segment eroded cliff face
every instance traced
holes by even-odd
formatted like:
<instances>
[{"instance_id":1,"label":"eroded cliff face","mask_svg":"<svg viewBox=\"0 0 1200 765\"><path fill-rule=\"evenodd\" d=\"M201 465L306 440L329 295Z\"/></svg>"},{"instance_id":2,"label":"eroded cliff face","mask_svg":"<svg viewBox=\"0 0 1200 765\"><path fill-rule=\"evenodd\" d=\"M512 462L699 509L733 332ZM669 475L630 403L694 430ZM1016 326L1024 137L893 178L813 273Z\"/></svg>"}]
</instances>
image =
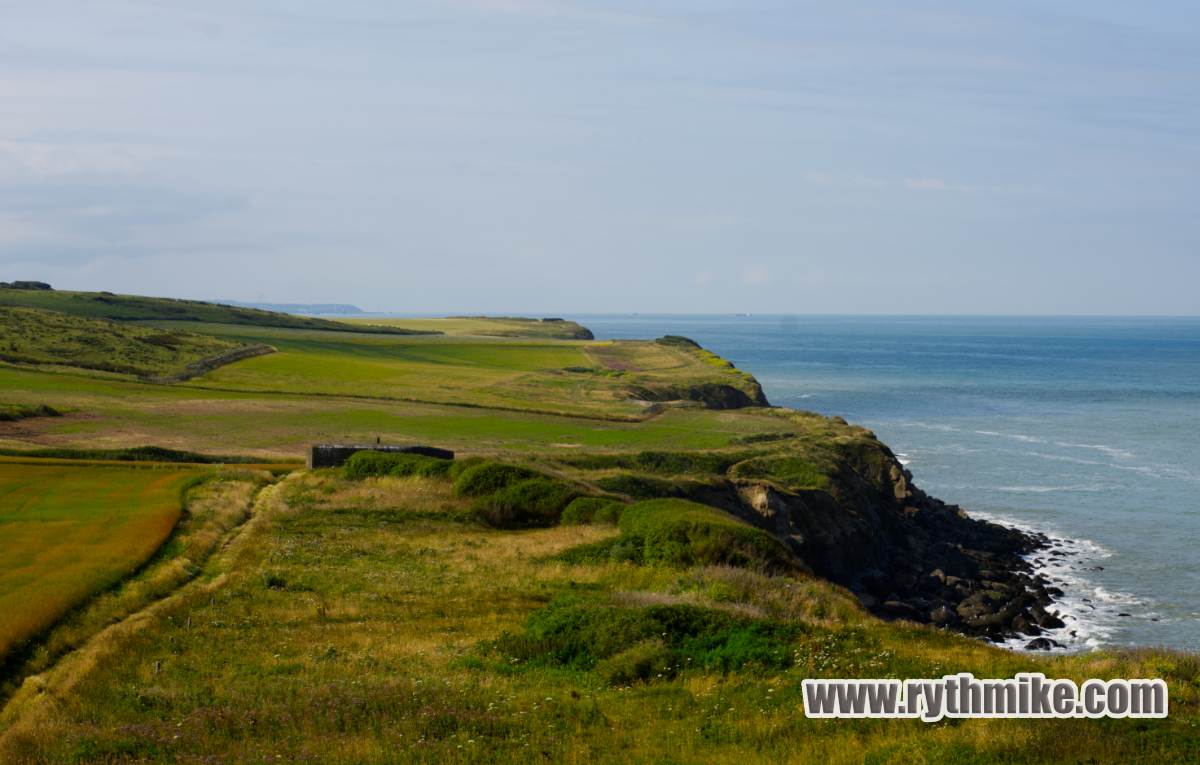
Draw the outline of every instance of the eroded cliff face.
<instances>
[{"instance_id":1,"label":"eroded cliff face","mask_svg":"<svg viewBox=\"0 0 1200 765\"><path fill-rule=\"evenodd\" d=\"M870 609L883 617L934 623L996 640L1020 634L1037 635L1042 628L1062 627L1062 622L1046 610L1057 591L1042 578L1030 576L1030 566L1020 557L1045 545L1045 538L970 518L959 508L927 495L913 484L912 476L883 443L849 444L825 488L788 489L770 481L732 479L729 484L737 499L721 503L725 510L774 535L817 574L851 588Z\"/></svg>"}]
</instances>

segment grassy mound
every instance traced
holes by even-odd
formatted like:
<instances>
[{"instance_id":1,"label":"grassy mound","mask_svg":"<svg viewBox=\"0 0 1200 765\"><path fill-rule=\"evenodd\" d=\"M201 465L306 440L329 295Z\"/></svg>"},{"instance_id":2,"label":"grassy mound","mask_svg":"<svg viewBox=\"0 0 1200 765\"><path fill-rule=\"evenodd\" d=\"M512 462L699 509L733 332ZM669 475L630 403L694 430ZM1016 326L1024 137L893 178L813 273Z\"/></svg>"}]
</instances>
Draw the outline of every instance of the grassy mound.
<instances>
[{"instance_id":1,"label":"grassy mound","mask_svg":"<svg viewBox=\"0 0 1200 765\"><path fill-rule=\"evenodd\" d=\"M392 453L365 450L356 453L347 460L343 468L343 476L349 479L361 479L374 476L390 476L397 477L420 476L425 477L448 476L454 464L452 460L448 460L416 454Z\"/></svg>"},{"instance_id":2,"label":"grassy mound","mask_svg":"<svg viewBox=\"0 0 1200 765\"><path fill-rule=\"evenodd\" d=\"M607 562L613 560L627 560L637 563L659 563L676 567L723 564L744 568L760 568L767 571L786 571L795 568L781 544L768 533L744 524L727 513L705 505L678 499L643 501L625 509L618 522L621 534L616 540L604 540L568 549L557 557L567 563Z\"/></svg>"},{"instance_id":3,"label":"grassy mound","mask_svg":"<svg viewBox=\"0 0 1200 765\"><path fill-rule=\"evenodd\" d=\"M598 523L606 523L617 524L621 515L628 506L621 502L600 497L581 497L572 501L562 512L561 521L562 525L574 525Z\"/></svg>"},{"instance_id":4,"label":"grassy mound","mask_svg":"<svg viewBox=\"0 0 1200 765\"><path fill-rule=\"evenodd\" d=\"M522 466L485 461L462 471L458 476L455 483L455 495L463 497L480 497L495 493L521 481L545 476L541 472Z\"/></svg>"},{"instance_id":5,"label":"grassy mound","mask_svg":"<svg viewBox=\"0 0 1200 765\"><path fill-rule=\"evenodd\" d=\"M522 481L493 494L479 498L473 503L472 510L477 520L496 528L521 528L550 527L558 524L565 507L581 494L579 488L566 482L546 477L539 477Z\"/></svg>"}]
</instances>

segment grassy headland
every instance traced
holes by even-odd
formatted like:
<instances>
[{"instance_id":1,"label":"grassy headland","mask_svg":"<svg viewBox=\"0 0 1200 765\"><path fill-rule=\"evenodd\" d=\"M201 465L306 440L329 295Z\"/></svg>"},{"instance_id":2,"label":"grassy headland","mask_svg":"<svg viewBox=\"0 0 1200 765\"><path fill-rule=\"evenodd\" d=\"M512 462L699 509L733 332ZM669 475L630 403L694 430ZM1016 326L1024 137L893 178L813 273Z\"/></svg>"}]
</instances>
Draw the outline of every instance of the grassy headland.
<instances>
[{"instance_id":1,"label":"grassy headland","mask_svg":"<svg viewBox=\"0 0 1200 765\"><path fill-rule=\"evenodd\" d=\"M921 492L893 454L869 432L835 417L769 408L755 379L683 338L619 342L582 339L571 326L511 319L387 320L402 329L445 331L442 335L383 335L352 331L375 318L342 323L341 327L249 325L187 314L146 331L191 331L230 343L269 342L279 353L236 362L183 383L162 384L0 367L4 400L43 403L67 414L0 424L0 447L111 450L148 444L221 456L296 457L313 440L417 442L452 448L460 459L362 458L346 469L275 474L213 467L189 495L184 520L150 563L120 586L78 608L0 669L0 760L16 762L715 762L1192 762L1200 755L1193 730L1200 721L1200 657L1166 649L1039 657L1000 650L960 632L999 637L1020 619L1052 620L1046 584L1024 574L1017 554L1038 541L983 522ZM999 679L1035 670L1049 677L1163 677L1170 687L1171 717L1165 720L810 720L803 715L800 683L806 678L932 678L959 672Z\"/></svg>"},{"instance_id":2,"label":"grassy headland","mask_svg":"<svg viewBox=\"0 0 1200 765\"><path fill-rule=\"evenodd\" d=\"M141 320L170 320L325 330L393 334L427 333L433 330L409 330L387 327L363 327L348 329L344 323L261 310L216 304L201 301L112 294L107 292L81 292L35 289L17 289L0 287L0 304L39 308L69 315L126 322Z\"/></svg>"}]
</instances>

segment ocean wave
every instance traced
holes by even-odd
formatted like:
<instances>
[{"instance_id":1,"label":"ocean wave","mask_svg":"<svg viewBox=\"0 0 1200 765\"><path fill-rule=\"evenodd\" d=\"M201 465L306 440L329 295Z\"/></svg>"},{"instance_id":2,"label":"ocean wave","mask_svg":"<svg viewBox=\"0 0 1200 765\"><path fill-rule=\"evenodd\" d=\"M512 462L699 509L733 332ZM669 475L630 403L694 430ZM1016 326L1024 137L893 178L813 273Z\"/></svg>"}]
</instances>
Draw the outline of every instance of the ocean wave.
<instances>
[{"instance_id":1,"label":"ocean wave","mask_svg":"<svg viewBox=\"0 0 1200 765\"><path fill-rule=\"evenodd\" d=\"M1048 443L1047 441L1035 437L1016 434L1009 434L987 431L976 430L975 432L979 434L996 436L1015 439L1027 442L1044 443Z\"/></svg>"},{"instance_id":2,"label":"ocean wave","mask_svg":"<svg viewBox=\"0 0 1200 765\"><path fill-rule=\"evenodd\" d=\"M1066 624L1064 628L1043 631L1043 635L1058 642L1069 652L1096 650L1114 642L1114 636L1121 633L1130 620L1159 618L1160 607L1146 602L1130 593L1112 591L1095 580L1096 575L1103 569L1096 564L1110 558L1113 553L1101 545L1090 540L1069 538L1051 524L1035 523L1005 515L984 513L971 513L975 517L1030 532L1044 534L1051 540L1049 546L1023 557L1031 565L1033 576L1040 574L1062 589L1065 594L1056 598L1048 611L1057 614ZM1008 640L998 645L1023 653L1031 637L1021 637Z\"/></svg>"},{"instance_id":3,"label":"ocean wave","mask_svg":"<svg viewBox=\"0 0 1200 765\"><path fill-rule=\"evenodd\" d=\"M1026 456L1034 456L1046 459L1088 465L1105 467L1115 469L1138 472L1158 478L1163 477L1157 471L1158 469L1146 466L1133 466L1119 465L1059 455L1051 455L1034 452L1027 452Z\"/></svg>"},{"instance_id":4,"label":"ocean wave","mask_svg":"<svg viewBox=\"0 0 1200 765\"><path fill-rule=\"evenodd\" d=\"M1029 486L996 487L990 490L998 491L1013 492L1033 492L1037 493L1063 491L1102 491L1106 487L1100 487L1093 484L1086 485L1061 486L1053 487ZM970 487L979 491L984 487Z\"/></svg>"},{"instance_id":5,"label":"ocean wave","mask_svg":"<svg viewBox=\"0 0 1200 765\"><path fill-rule=\"evenodd\" d=\"M1054 442L1055 445L1072 448L1083 448L1100 450L1117 458L1122 458L1131 459L1135 457L1133 453L1120 449L1103 445L1072 444L1063 442Z\"/></svg>"}]
</instances>

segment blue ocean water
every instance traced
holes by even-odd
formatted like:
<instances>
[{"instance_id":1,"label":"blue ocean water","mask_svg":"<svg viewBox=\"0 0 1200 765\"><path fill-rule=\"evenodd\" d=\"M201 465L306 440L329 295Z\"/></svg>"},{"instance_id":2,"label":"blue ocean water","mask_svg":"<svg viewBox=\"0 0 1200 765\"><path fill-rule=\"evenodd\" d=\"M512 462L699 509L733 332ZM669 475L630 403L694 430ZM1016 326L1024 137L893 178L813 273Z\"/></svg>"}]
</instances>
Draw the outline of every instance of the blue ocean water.
<instances>
[{"instance_id":1,"label":"blue ocean water","mask_svg":"<svg viewBox=\"0 0 1200 765\"><path fill-rule=\"evenodd\" d=\"M582 315L569 317L591 328L598 338L653 338L668 334L686 335L758 378L772 404L840 416L871 429L908 464L919 487L978 516L1048 533L1076 553L1060 565L1041 557L1048 575L1063 582L1066 596L1059 605L1076 635L1071 644L1076 649L1106 645L1164 645L1200 647L1200 318L711 316L653 315Z\"/></svg>"}]
</instances>

